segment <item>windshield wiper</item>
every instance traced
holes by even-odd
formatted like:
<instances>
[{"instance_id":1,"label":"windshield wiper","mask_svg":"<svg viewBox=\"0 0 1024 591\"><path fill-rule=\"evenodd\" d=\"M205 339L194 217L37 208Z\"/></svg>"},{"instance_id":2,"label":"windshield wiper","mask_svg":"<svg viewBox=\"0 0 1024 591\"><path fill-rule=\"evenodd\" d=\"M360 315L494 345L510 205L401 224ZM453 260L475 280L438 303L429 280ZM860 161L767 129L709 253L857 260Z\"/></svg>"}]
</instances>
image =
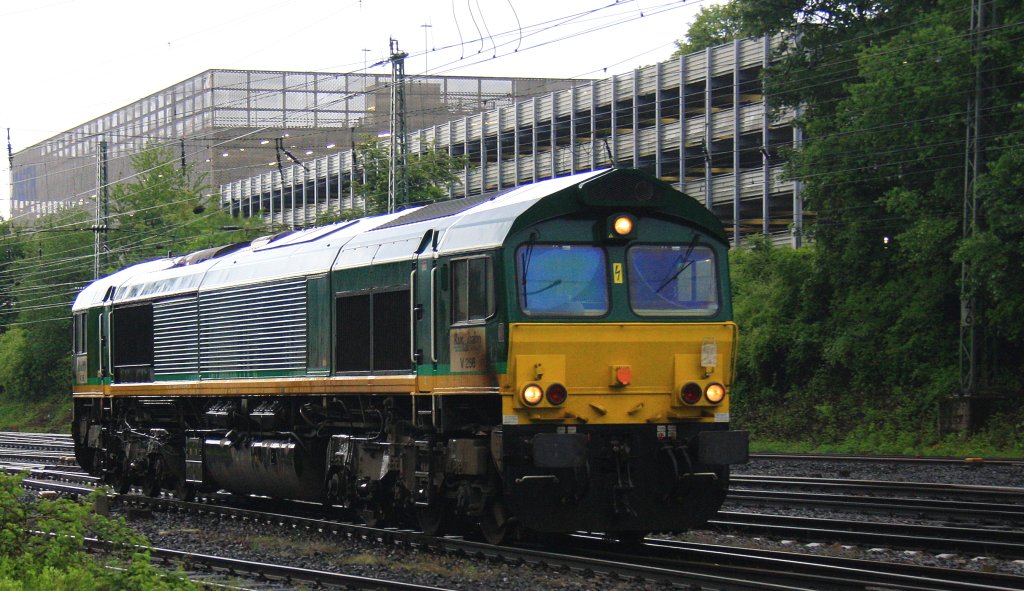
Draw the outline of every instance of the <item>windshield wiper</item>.
<instances>
[{"instance_id":1,"label":"windshield wiper","mask_svg":"<svg viewBox=\"0 0 1024 591\"><path fill-rule=\"evenodd\" d=\"M690 242L686 251L677 261L683 263L678 270L662 283L655 291L655 293L660 293L660 291L670 284L685 270L691 265L693 261L689 260L690 256L700 240L700 235L695 233L693 240Z\"/></svg>"},{"instance_id":2,"label":"windshield wiper","mask_svg":"<svg viewBox=\"0 0 1024 591\"><path fill-rule=\"evenodd\" d=\"M557 286L563 282L560 278L556 280L552 281L544 287L535 290L530 292L525 292L526 285L524 280L524 289L523 294L525 299L525 295L533 295L544 292Z\"/></svg>"},{"instance_id":3,"label":"windshield wiper","mask_svg":"<svg viewBox=\"0 0 1024 591\"><path fill-rule=\"evenodd\" d=\"M526 290L527 286L527 279L529 270L530 262L532 258L534 245L533 240L535 236L531 235L530 240L526 245L524 249L520 254L521 282L522 306L524 309L528 309L528 294Z\"/></svg>"}]
</instances>

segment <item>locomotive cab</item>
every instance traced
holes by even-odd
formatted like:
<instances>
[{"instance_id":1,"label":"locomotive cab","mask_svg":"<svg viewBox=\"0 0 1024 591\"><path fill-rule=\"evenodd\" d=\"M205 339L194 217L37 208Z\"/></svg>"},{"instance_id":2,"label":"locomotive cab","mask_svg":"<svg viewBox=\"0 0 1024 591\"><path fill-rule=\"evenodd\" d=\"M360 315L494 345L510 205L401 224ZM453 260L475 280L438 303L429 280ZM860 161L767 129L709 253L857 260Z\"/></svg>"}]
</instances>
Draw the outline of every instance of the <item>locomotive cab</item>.
<instances>
[{"instance_id":1,"label":"locomotive cab","mask_svg":"<svg viewBox=\"0 0 1024 591\"><path fill-rule=\"evenodd\" d=\"M727 265L727 243L716 220L692 200L640 173L617 171L588 181L522 216L506 242L504 263L508 270L505 296L509 304L508 374L502 384L502 453L499 461L507 513L518 516L521 525L536 531L606 531L624 533L683 530L702 524L720 508L728 485L729 464L747 461L746 432L729 430L729 403L737 330L731 319Z\"/></svg>"}]
</instances>

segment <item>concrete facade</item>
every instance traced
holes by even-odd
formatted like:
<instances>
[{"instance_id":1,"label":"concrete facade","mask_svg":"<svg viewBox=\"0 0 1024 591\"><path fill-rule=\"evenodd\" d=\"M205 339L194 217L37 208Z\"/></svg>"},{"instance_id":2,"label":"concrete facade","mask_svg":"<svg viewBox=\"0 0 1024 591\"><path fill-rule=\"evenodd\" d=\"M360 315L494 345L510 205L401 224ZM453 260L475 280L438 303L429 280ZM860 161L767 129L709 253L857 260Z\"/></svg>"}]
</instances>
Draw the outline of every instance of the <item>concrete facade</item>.
<instances>
[{"instance_id":1,"label":"concrete facade","mask_svg":"<svg viewBox=\"0 0 1024 591\"><path fill-rule=\"evenodd\" d=\"M300 159L311 159L338 147L351 146L360 136L388 130L391 76L343 73L209 70L15 153L12 164L12 216L21 223L65 207L95 207L101 140L108 144L107 170L110 184L132 177L130 157L148 145L163 145L193 167L208 186L215 187L258 174L277 164L276 138L283 138L284 147ZM570 87L576 80L432 76L415 79L406 90L409 129L426 127L528 97Z\"/></svg>"},{"instance_id":2,"label":"concrete facade","mask_svg":"<svg viewBox=\"0 0 1024 591\"><path fill-rule=\"evenodd\" d=\"M724 223L736 243L745 235L768 234L778 243L801 244L804 218L798 181L783 179L781 150L800 142L799 130L792 126L793 114L767 112L760 74L769 63L772 47L770 39L746 39L677 58L603 80L577 81L576 86L517 101L410 132L407 143L411 152L433 148L468 157L469 162L452 197L477 194L554 177L616 165L644 168L706 204ZM349 149L310 160L303 166L269 167L261 174L220 185L222 204L243 215L265 215L277 226L300 227L311 225L319 213L363 206L350 182L362 174Z\"/></svg>"}]
</instances>

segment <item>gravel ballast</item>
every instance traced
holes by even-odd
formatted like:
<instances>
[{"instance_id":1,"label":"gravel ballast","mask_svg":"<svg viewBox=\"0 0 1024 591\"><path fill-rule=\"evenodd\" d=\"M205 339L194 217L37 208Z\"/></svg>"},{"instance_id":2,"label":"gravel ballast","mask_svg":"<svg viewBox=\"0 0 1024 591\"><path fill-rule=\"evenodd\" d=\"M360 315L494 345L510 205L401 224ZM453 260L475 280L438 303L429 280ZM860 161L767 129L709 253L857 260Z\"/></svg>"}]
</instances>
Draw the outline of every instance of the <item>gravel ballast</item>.
<instances>
[{"instance_id":1,"label":"gravel ballast","mask_svg":"<svg viewBox=\"0 0 1024 591\"><path fill-rule=\"evenodd\" d=\"M654 583L623 581L601 576L558 571L531 565L510 565L477 558L466 558L401 547L371 544L365 541L252 522L221 519L168 512L155 512L129 522L150 540L154 546L315 569L457 589L531 590L562 589L653 589L662 587ZM758 460L734 470L736 474L937 482L1018 487L1024 483L1024 466L979 463L949 464L896 464L879 462ZM940 554L881 547L870 547L805 540L737 536L707 531L695 531L677 537L689 541L802 553L824 554L862 559L1024 575L1024 561L1012 561L983 556ZM844 514L816 509L739 508L727 501L724 510L758 511L806 516L885 520L899 523L900 517Z\"/></svg>"}]
</instances>

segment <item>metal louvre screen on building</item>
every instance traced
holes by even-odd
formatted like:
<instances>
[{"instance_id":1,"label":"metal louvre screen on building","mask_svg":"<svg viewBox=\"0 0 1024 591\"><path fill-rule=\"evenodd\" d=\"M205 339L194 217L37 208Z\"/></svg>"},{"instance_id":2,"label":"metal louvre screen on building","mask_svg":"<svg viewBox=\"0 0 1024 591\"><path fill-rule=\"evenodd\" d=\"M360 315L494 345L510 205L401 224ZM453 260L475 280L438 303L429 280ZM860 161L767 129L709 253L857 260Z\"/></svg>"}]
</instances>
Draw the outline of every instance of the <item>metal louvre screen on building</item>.
<instances>
[{"instance_id":1,"label":"metal louvre screen on building","mask_svg":"<svg viewBox=\"0 0 1024 591\"><path fill-rule=\"evenodd\" d=\"M161 301L153 303L154 331L154 376L194 375L198 373L198 344L197 301L195 295Z\"/></svg>"},{"instance_id":2,"label":"metal louvre screen on building","mask_svg":"<svg viewBox=\"0 0 1024 591\"><path fill-rule=\"evenodd\" d=\"M259 372L279 373L305 370L307 354L306 309L307 288L305 277L287 280L225 289L201 293L199 303L200 331L200 365L202 376Z\"/></svg>"}]
</instances>

